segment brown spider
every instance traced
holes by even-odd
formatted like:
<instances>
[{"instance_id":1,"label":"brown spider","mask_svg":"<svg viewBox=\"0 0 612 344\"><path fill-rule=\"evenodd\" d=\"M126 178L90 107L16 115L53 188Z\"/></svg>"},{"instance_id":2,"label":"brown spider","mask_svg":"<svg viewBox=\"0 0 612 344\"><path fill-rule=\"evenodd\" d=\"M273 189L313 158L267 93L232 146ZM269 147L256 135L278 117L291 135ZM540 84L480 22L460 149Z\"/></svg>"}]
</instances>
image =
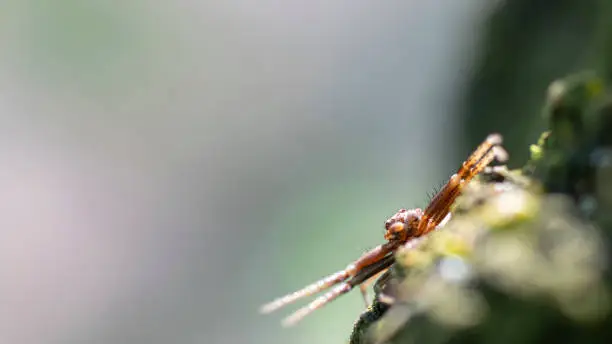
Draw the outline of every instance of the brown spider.
<instances>
[{"instance_id":1,"label":"brown spider","mask_svg":"<svg viewBox=\"0 0 612 344\"><path fill-rule=\"evenodd\" d=\"M462 165L456 173L452 175L446 184L431 200L428 206L423 210L418 208L409 210L401 209L385 222L386 231L384 237L387 242L372 249L350 264L344 269L328 276L295 292L279 298L261 307L261 313L270 313L301 298L323 291L337 285L334 289L316 299L306 306L298 310L284 320L283 325L290 326L295 324L309 314L374 277L389 268L394 263L394 253L399 247L436 229L450 213L450 209L455 200L461 193L463 187L486 167L495 160L502 162L507 159L507 155L501 146L502 138L499 134L491 134L476 149Z\"/></svg>"}]
</instances>

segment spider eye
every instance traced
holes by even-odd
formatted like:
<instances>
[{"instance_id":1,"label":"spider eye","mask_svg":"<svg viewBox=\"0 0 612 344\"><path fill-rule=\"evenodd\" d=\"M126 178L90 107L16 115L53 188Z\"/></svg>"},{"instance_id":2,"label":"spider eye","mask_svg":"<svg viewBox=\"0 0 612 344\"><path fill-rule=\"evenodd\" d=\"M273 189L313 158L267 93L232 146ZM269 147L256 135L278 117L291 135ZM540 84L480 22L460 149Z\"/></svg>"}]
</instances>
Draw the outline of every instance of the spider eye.
<instances>
[{"instance_id":1,"label":"spider eye","mask_svg":"<svg viewBox=\"0 0 612 344\"><path fill-rule=\"evenodd\" d=\"M421 209L413 209L413 210L407 213L405 219L405 223L409 225L410 226L416 226L421 219L423 213Z\"/></svg>"},{"instance_id":2,"label":"spider eye","mask_svg":"<svg viewBox=\"0 0 612 344\"><path fill-rule=\"evenodd\" d=\"M423 211L420 209L414 209L416 210L410 212L406 217L406 223L410 225L417 225L420 220L421 222L421 218L423 215Z\"/></svg>"},{"instance_id":3,"label":"spider eye","mask_svg":"<svg viewBox=\"0 0 612 344\"><path fill-rule=\"evenodd\" d=\"M392 219L388 219L385 223L385 228L387 231L390 227L390 226L396 221Z\"/></svg>"},{"instance_id":4,"label":"spider eye","mask_svg":"<svg viewBox=\"0 0 612 344\"><path fill-rule=\"evenodd\" d=\"M403 208L398 210L396 214L395 214L391 217L385 222L385 228L388 230L393 224L397 222L401 222L405 223L406 222L406 218L407 214L409 216L410 212L406 209Z\"/></svg>"},{"instance_id":5,"label":"spider eye","mask_svg":"<svg viewBox=\"0 0 612 344\"><path fill-rule=\"evenodd\" d=\"M409 216L406 221L407 225L408 223L410 227L416 227L420 221L421 217L416 214Z\"/></svg>"}]
</instances>

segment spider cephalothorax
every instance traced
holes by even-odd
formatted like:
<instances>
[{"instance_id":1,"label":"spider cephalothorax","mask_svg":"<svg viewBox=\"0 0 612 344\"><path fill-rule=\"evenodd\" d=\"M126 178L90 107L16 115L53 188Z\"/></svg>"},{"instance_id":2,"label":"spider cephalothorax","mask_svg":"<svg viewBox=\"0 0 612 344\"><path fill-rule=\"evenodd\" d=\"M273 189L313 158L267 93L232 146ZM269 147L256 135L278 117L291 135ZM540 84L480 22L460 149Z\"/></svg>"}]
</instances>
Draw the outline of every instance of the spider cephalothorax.
<instances>
[{"instance_id":1,"label":"spider cephalothorax","mask_svg":"<svg viewBox=\"0 0 612 344\"><path fill-rule=\"evenodd\" d=\"M384 223L386 231L384 237L388 241L397 241L404 242L418 230L418 225L423 215L423 211L419 208L414 209L401 209Z\"/></svg>"}]
</instances>

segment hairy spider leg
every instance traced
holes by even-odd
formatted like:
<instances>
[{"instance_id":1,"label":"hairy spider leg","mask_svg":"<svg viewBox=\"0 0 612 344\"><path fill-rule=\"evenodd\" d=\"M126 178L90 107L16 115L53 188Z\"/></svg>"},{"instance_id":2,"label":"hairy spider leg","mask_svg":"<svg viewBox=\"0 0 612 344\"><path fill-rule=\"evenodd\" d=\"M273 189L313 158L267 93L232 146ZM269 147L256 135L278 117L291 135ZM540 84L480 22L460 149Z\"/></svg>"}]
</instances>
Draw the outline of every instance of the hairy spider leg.
<instances>
[{"instance_id":1,"label":"hairy spider leg","mask_svg":"<svg viewBox=\"0 0 612 344\"><path fill-rule=\"evenodd\" d=\"M279 298L263 306L260 311L263 313L269 313L300 299L317 293L325 290L356 275L363 269L382 259L388 254L396 249L400 244L396 242L388 242L374 248L362 255L359 259L348 265L345 269L328 276L307 286L302 289ZM342 288L337 288L333 290L338 291Z\"/></svg>"},{"instance_id":2,"label":"hairy spider leg","mask_svg":"<svg viewBox=\"0 0 612 344\"><path fill-rule=\"evenodd\" d=\"M319 297L310 303L306 306L299 309L286 318L282 321L282 325L286 327L293 326L305 317L316 310L322 307L328 303L334 300L340 296L349 292L353 287L350 283L344 282L334 288L329 292Z\"/></svg>"},{"instance_id":3,"label":"hairy spider leg","mask_svg":"<svg viewBox=\"0 0 612 344\"><path fill-rule=\"evenodd\" d=\"M479 145L462 165L456 173L463 178L472 171L473 167L484 157L486 153L494 147L499 146L503 143L503 139L501 135L495 133L488 135L486 139Z\"/></svg>"},{"instance_id":4,"label":"hairy spider leg","mask_svg":"<svg viewBox=\"0 0 612 344\"><path fill-rule=\"evenodd\" d=\"M417 230L414 236L419 237L424 235L434 229L437 225L436 220L435 222L436 215L443 213L446 206L451 204L454 199L454 195L458 190L462 182L460 175L454 174L449 180L445 186L434 198L430 204L423 213L422 217L418 224Z\"/></svg>"},{"instance_id":5,"label":"hairy spider leg","mask_svg":"<svg viewBox=\"0 0 612 344\"><path fill-rule=\"evenodd\" d=\"M461 194L463 187L469 183L475 176L479 174L490 164L495 160L501 161L505 161L505 152L500 146L495 146L484 155L481 160L476 163L469 172L459 183L453 190L454 190L449 196L449 201L445 203L443 208L436 212L430 221L431 224L427 231L428 232L434 229L448 214L456 198Z\"/></svg>"},{"instance_id":6,"label":"hairy spider leg","mask_svg":"<svg viewBox=\"0 0 612 344\"><path fill-rule=\"evenodd\" d=\"M339 271L315 282L297 291L278 298L271 302L262 306L260 310L263 313L270 313L300 299L317 293L345 280L350 276L347 267L347 269Z\"/></svg>"},{"instance_id":7,"label":"hairy spider leg","mask_svg":"<svg viewBox=\"0 0 612 344\"><path fill-rule=\"evenodd\" d=\"M395 257L394 253L390 253L378 261L370 265L365 267L361 270L351 279L339 285L331 291L315 300L308 305L300 309L292 314L283 321L283 326L290 326L294 325L306 316L342 295L347 293L356 286L365 283L381 273L383 273L379 280L376 282L375 287L384 284L391 277L390 270L391 265L395 262ZM406 243L404 247L408 249L413 249L419 246L424 241L419 238L415 238ZM379 297L390 299L379 290Z\"/></svg>"},{"instance_id":8,"label":"hairy spider leg","mask_svg":"<svg viewBox=\"0 0 612 344\"><path fill-rule=\"evenodd\" d=\"M299 309L286 318L282 322L283 326L293 326L305 317L320 308L334 300L340 296L345 294L352 290L355 286L359 285L377 275L381 272L387 270L395 261L394 254L389 254L361 270L354 277L347 281L340 284L327 293L319 297L307 305Z\"/></svg>"},{"instance_id":9,"label":"hairy spider leg","mask_svg":"<svg viewBox=\"0 0 612 344\"><path fill-rule=\"evenodd\" d=\"M447 183L434 197L424 212L415 234L416 237L421 236L435 229L448 213L448 211L459 194L463 185L473 178L473 176L480 173L473 168L477 167L481 170L493 161L488 158L483 160L493 148L502 143L502 137L498 134L491 134L478 146L461 166L455 174L453 174ZM491 158L495 158L494 154Z\"/></svg>"}]
</instances>

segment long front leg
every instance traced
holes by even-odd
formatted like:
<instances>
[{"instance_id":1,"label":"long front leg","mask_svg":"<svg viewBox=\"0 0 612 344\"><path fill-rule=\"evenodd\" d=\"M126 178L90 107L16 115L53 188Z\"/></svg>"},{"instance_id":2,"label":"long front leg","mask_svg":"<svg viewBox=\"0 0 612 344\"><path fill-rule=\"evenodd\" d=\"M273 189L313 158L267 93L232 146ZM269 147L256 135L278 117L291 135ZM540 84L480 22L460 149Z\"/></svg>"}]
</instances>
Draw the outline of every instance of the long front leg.
<instances>
[{"instance_id":1,"label":"long front leg","mask_svg":"<svg viewBox=\"0 0 612 344\"><path fill-rule=\"evenodd\" d=\"M299 290L281 297L261 307L260 312L265 314L270 313L279 309L302 298L312 295L329 288L349 278L350 277L349 270L345 269L337 272L313 283Z\"/></svg>"},{"instance_id":2,"label":"long front leg","mask_svg":"<svg viewBox=\"0 0 612 344\"><path fill-rule=\"evenodd\" d=\"M348 279L354 276L364 268L380 260L399 246L399 243L392 242L388 242L378 246L362 255L359 259L349 265L344 269L311 284L302 289L279 298L261 307L260 311L263 313L270 313L302 298L312 295L330 288L335 285Z\"/></svg>"},{"instance_id":3,"label":"long front leg","mask_svg":"<svg viewBox=\"0 0 612 344\"><path fill-rule=\"evenodd\" d=\"M291 326L295 324L311 313L334 300L340 296L347 293L355 287L355 286L360 285L371 278L386 270L396 261L393 253L390 253L385 256L374 263L364 267L363 269L359 271L349 280L337 286L329 292L316 299L306 306L301 308L283 320L282 324L285 326Z\"/></svg>"}]
</instances>

